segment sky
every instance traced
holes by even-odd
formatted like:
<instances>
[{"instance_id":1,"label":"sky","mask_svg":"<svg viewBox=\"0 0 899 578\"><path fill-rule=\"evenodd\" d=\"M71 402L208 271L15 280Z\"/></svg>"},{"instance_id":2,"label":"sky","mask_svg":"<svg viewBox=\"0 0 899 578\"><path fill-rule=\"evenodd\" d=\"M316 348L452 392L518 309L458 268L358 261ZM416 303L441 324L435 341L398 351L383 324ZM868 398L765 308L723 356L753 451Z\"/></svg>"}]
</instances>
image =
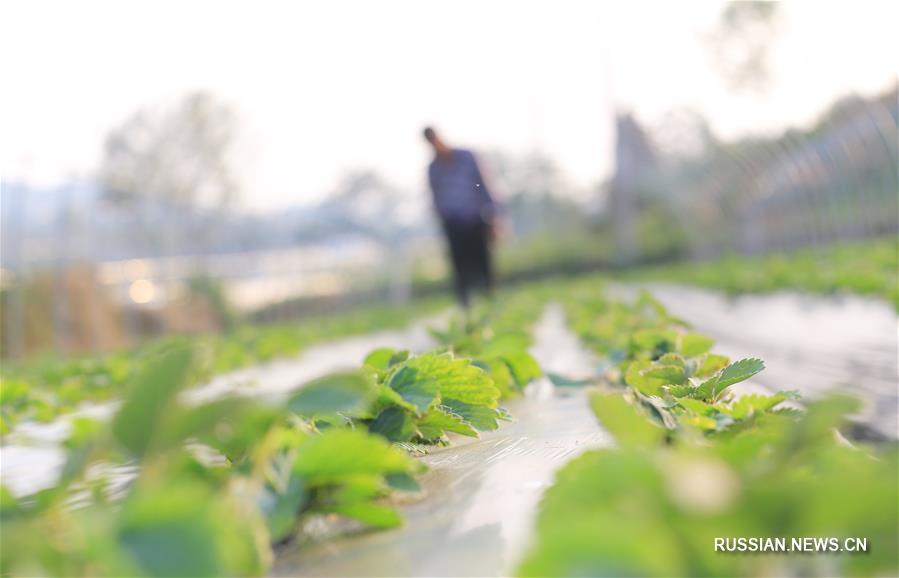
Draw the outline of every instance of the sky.
<instances>
[{"instance_id":1,"label":"sky","mask_svg":"<svg viewBox=\"0 0 899 578\"><path fill-rule=\"evenodd\" d=\"M165 105L196 89L209 91L234 107L241 119L240 168L245 187L244 208L265 212L322 199L348 170L372 168L406 191L425 190L424 168L430 155L419 134L423 125L434 124L454 145L521 155L539 151L552 157L574 187L587 191L608 174L611 164L613 110L624 107L650 126L679 108L701 111L717 134L726 138L810 123L833 99L850 92L873 94L897 82L899 2L792 2L784 5L780 33L771 47L772 78L765 94L737 93L725 87L711 65L706 41L723 6L707 1L650 2L546 1L306 1L72 1L6 0L0 10L3 31L0 35L0 171L3 179L45 183L95 175L106 133L141 107Z\"/></svg>"}]
</instances>

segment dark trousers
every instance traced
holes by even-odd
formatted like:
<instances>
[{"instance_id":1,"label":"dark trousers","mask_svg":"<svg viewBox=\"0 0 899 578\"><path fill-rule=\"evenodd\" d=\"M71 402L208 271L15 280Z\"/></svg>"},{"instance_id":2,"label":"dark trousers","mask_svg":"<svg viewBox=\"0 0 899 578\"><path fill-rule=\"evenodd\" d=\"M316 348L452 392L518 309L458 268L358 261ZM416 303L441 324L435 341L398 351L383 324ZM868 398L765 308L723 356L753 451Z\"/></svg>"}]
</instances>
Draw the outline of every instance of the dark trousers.
<instances>
[{"instance_id":1,"label":"dark trousers","mask_svg":"<svg viewBox=\"0 0 899 578\"><path fill-rule=\"evenodd\" d=\"M490 233L488 225L480 220L474 223L454 222L447 221L443 223L445 233L447 237L450 255L454 271L455 288L458 301L464 306L468 306L472 291L481 290L489 294L493 286L493 280L490 251Z\"/></svg>"}]
</instances>

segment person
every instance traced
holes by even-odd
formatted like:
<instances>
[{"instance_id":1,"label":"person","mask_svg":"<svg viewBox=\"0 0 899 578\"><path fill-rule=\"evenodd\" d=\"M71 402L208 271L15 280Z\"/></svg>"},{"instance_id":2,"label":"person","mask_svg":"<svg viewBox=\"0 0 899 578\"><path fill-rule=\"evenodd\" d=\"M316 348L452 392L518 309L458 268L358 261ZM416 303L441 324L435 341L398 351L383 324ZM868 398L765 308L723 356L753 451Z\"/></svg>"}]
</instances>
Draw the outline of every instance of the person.
<instances>
[{"instance_id":1,"label":"person","mask_svg":"<svg viewBox=\"0 0 899 578\"><path fill-rule=\"evenodd\" d=\"M445 234L453 269L456 295L461 306L468 308L474 291L482 291L489 296L493 287L493 271L491 259L491 246L494 234L497 207L483 178L475 157L471 151L449 147L432 127L426 127L422 133L433 149L434 157L428 168L428 179L436 211Z\"/></svg>"}]
</instances>

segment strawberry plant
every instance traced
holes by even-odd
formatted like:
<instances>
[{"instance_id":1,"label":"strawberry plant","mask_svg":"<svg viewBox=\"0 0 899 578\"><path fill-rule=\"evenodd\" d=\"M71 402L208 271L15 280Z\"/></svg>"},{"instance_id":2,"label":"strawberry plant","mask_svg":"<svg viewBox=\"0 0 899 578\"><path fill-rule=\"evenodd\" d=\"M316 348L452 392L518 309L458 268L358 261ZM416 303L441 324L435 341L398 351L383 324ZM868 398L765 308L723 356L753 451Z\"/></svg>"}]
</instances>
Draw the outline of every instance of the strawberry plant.
<instances>
[{"instance_id":1,"label":"strawberry plant","mask_svg":"<svg viewBox=\"0 0 899 578\"><path fill-rule=\"evenodd\" d=\"M532 290L505 296L502 306L482 307L471 312L466 316L459 316L451 320L447 330L431 330L434 337L448 350L473 360L473 363L488 373L503 398L509 398L520 394L526 385L541 375L540 367L528 351L531 341L531 329L546 299Z\"/></svg>"},{"instance_id":2,"label":"strawberry plant","mask_svg":"<svg viewBox=\"0 0 899 578\"><path fill-rule=\"evenodd\" d=\"M122 398L127 383L154 361L160 351L184 339L171 337L141 346L133 351L112 353L102 356L69 359L56 357L4 362L0 368L0 435L6 434L18 423L24 420L47 422L71 412L84 402L101 402ZM424 313L433 311L444 302L435 300L423 302L405 309L377 307L316 320L287 324L263 326L244 326L226 334L197 336L192 339L200 353L191 380L191 385L203 383L215 375L281 357L295 355L305 348L317 342L380 329L403 326Z\"/></svg>"},{"instance_id":3,"label":"strawberry plant","mask_svg":"<svg viewBox=\"0 0 899 578\"><path fill-rule=\"evenodd\" d=\"M330 374L303 385L281 399L265 400L229 397L188 406L179 395L202 371L202 351L192 344L178 343L161 349L129 382L125 399L108 424L79 418L66 445L67 458L56 487L18 498L3 488L0 512L3 552L0 573L68 575L264 575L276 548L302 536L306 521L317 519L346 525L346 529L387 528L403 522L389 498L393 493L418 491L417 477L426 467L406 450L412 444L449 443L448 433L477 436L478 432L495 429L508 415L498 404L501 394L487 370L456 353L452 343L439 350L417 356L384 348L370 353L361 369ZM121 480L122 467L136 473L133 479Z\"/></svg>"},{"instance_id":4,"label":"strawberry plant","mask_svg":"<svg viewBox=\"0 0 899 578\"><path fill-rule=\"evenodd\" d=\"M854 447L835 434L859 407L851 398L833 397L809 403L803 410L783 404L798 397L795 393L735 395L730 387L759 373L765 365L758 359L730 360L711 351L713 341L690 331L685 322L672 318L646 294L631 305L610 301L595 291L570 296L568 312L578 312L572 324L597 353L608 358L599 381L603 386L590 393L590 404L601 425L616 439L616 448L588 451L564 467L541 501L536 542L517 570L521 576L623 576L893 575L899 570L899 533L896 514L899 456L895 442L878 447ZM715 551L715 541L727 537L809 537L865 538L871 546L863 554L836 550L821 557L783 551L752 555Z\"/></svg>"},{"instance_id":5,"label":"strawberry plant","mask_svg":"<svg viewBox=\"0 0 899 578\"><path fill-rule=\"evenodd\" d=\"M672 281L726 291L731 294L766 292L782 290L801 290L824 294L847 292L876 297L890 301L899 311L899 281L895 272L899 269L899 253L896 235L883 238L852 242L843 242L829 246L802 249L783 254L753 257L731 255L701 263L676 263L640 268L624 273L624 279Z\"/></svg>"}]
</instances>

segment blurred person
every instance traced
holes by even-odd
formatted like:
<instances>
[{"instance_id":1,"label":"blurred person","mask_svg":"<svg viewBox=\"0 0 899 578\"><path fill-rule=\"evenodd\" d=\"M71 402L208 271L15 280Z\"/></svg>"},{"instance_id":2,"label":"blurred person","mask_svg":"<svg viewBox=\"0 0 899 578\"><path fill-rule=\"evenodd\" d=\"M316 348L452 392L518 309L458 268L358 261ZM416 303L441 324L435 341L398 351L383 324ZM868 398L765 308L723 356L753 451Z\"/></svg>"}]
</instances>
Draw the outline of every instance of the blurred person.
<instances>
[{"instance_id":1,"label":"blurred person","mask_svg":"<svg viewBox=\"0 0 899 578\"><path fill-rule=\"evenodd\" d=\"M434 157L428 168L428 178L437 214L440 219L446 237L454 273L455 290L458 302L466 309L469 305L473 291L480 290L489 296L493 287L493 274L491 258L491 247L496 231L496 205L483 178L474 154L468 150L448 146L432 127L426 127L422 133L434 151Z\"/></svg>"}]
</instances>

